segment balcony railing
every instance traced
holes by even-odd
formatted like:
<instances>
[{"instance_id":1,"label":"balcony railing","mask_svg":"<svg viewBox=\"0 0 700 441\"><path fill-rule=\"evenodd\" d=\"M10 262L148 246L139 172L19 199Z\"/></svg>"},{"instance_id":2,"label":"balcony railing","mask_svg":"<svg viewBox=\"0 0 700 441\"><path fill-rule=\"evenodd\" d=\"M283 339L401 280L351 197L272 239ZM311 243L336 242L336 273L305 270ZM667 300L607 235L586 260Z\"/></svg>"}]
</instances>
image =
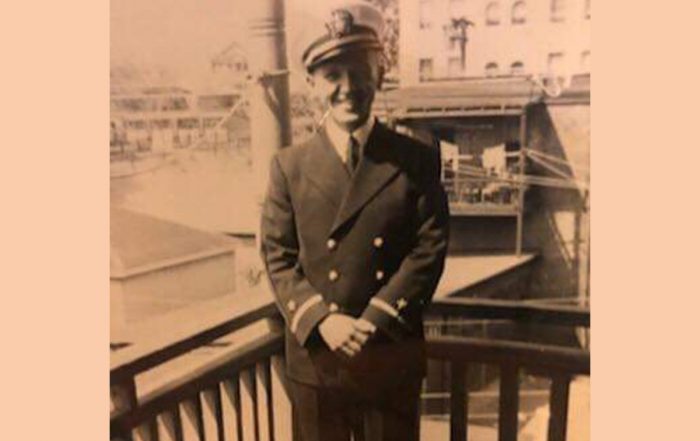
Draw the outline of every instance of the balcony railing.
<instances>
[{"instance_id":1,"label":"balcony railing","mask_svg":"<svg viewBox=\"0 0 700 441\"><path fill-rule=\"evenodd\" d=\"M442 182L447 193L452 215L491 215L516 216L519 210L519 191L523 188L508 176L517 173L517 168L518 151L515 152L506 152L501 166L502 170L498 173L473 165L472 155L462 155L456 158L445 160L442 169Z\"/></svg>"},{"instance_id":2,"label":"balcony railing","mask_svg":"<svg viewBox=\"0 0 700 441\"><path fill-rule=\"evenodd\" d=\"M272 303L259 301L241 307L234 313L218 307L210 317L198 315L145 341L121 348L112 353L110 380L112 404L110 433L112 440L203 440L274 441L295 440L291 409L284 378L283 332L277 311ZM589 353L586 349L517 341L496 340L478 337L447 335L431 332L426 339L429 359L444 361L450 365L449 408L450 441L467 440L469 406L466 376L469 366L483 363L498 366L500 372L498 430L498 441L516 441L518 432L519 380L522 371L551 378L548 441L566 440L570 381L576 375L589 375ZM451 320L494 320L589 328L589 310L580 307L525 304L521 302L450 298L434 302L427 314L448 326ZM182 369L171 369L156 385L142 386L139 377L173 363L180 357L192 357L195 352L221 343L217 356L204 357ZM228 349L225 337L236 334L234 344Z\"/></svg>"}]
</instances>

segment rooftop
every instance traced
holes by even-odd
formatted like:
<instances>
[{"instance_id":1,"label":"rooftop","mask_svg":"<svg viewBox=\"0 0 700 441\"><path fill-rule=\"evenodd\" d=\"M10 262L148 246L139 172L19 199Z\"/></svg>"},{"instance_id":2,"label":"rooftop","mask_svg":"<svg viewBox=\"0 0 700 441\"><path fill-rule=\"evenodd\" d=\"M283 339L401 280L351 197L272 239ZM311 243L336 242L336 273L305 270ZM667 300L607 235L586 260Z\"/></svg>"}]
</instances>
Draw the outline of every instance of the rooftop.
<instances>
[{"instance_id":1,"label":"rooftop","mask_svg":"<svg viewBox=\"0 0 700 441\"><path fill-rule=\"evenodd\" d=\"M590 102L590 74L573 76L569 85L556 97L547 96L539 85L527 77L497 77L489 78L479 77L458 79L427 81L417 86L394 89L379 94L375 102L375 111L380 115L401 119L424 118L439 118L455 116L486 116L519 115L528 105L540 102L555 104L584 103Z\"/></svg>"},{"instance_id":2,"label":"rooftop","mask_svg":"<svg viewBox=\"0 0 700 441\"><path fill-rule=\"evenodd\" d=\"M520 114L526 106L542 99L542 91L536 84L524 77L503 77L499 78L473 78L458 80L429 82L422 85L392 90L378 96L376 102L377 113L390 115L397 118L424 118L454 116L481 116L514 115Z\"/></svg>"},{"instance_id":3,"label":"rooftop","mask_svg":"<svg viewBox=\"0 0 700 441\"><path fill-rule=\"evenodd\" d=\"M231 252L233 248L234 241L225 235L206 232L129 210L113 206L110 211L110 275L112 279L124 278L131 275L149 271L166 266L174 265L195 259Z\"/></svg>"}]
</instances>

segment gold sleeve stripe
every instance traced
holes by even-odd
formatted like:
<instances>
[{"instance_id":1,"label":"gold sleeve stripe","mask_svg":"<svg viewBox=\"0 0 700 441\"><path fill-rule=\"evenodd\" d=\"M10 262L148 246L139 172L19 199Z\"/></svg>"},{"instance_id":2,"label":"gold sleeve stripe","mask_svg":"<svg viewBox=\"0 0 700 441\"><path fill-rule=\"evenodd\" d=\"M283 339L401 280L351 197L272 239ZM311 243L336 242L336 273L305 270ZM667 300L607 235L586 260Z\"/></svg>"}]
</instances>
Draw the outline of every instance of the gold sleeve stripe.
<instances>
[{"instance_id":1,"label":"gold sleeve stripe","mask_svg":"<svg viewBox=\"0 0 700 441\"><path fill-rule=\"evenodd\" d=\"M292 320L290 328L293 333L295 333L298 327L300 321L303 315L307 311L313 306L323 300L322 296L320 294L316 294L305 301L297 310Z\"/></svg>"},{"instance_id":2,"label":"gold sleeve stripe","mask_svg":"<svg viewBox=\"0 0 700 441\"><path fill-rule=\"evenodd\" d=\"M393 307L389 304L381 299L375 297L370 300L370 304L375 307L383 311L391 316L396 318L399 316L399 312Z\"/></svg>"}]
</instances>

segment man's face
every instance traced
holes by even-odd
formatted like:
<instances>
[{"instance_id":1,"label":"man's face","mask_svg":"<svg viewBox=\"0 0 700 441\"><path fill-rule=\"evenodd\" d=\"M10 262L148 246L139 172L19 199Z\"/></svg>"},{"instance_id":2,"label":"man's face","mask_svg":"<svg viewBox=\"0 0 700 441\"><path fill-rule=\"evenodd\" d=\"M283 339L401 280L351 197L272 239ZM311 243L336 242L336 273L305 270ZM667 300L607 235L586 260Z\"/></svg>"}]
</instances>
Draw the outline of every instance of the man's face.
<instances>
[{"instance_id":1,"label":"man's face","mask_svg":"<svg viewBox=\"0 0 700 441\"><path fill-rule=\"evenodd\" d=\"M315 91L330 106L330 116L336 124L348 131L353 131L366 122L369 116L376 91L379 87L381 82L381 72L378 53L367 51L351 51L319 65L310 74L311 82Z\"/></svg>"}]
</instances>

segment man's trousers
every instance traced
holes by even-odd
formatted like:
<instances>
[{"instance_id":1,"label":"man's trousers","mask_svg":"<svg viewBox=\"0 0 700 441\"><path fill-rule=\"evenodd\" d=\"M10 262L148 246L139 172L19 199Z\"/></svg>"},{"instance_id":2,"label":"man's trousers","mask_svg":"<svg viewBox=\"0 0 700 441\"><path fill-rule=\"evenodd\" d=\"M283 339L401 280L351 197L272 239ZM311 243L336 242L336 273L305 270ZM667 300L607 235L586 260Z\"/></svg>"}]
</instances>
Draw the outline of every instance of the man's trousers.
<instances>
[{"instance_id":1,"label":"man's trousers","mask_svg":"<svg viewBox=\"0 0 700 441\"><path fill-rule=\"evenodd\" d=\"M419 419L420 379L416 379L407 384L403 384L390 390L375 391L356 388L332 388L312 386L294 381L290 381L297 433L301 436L301 441L383 441L419 441Z\"/></svg>"}]
</instances>

